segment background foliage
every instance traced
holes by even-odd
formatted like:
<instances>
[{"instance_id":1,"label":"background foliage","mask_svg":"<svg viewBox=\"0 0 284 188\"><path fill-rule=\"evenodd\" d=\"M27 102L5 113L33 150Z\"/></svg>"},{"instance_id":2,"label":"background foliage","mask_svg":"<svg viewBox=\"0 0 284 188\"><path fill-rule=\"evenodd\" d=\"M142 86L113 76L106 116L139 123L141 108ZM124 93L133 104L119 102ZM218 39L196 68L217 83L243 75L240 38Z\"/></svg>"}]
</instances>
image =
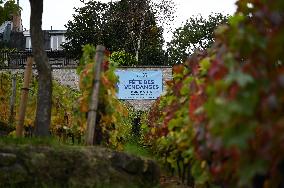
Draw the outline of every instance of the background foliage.
<instances>
[{"instance_id":1,"label":"background foliage","mask_svg":"<svg viewBox=\"0 0 284 188\"><path fill-rule=\"evenodd\" d=\"M67 30L66 35L68 42L64 45L64 49L72 53L77 57L80 57L82 53L81 50L82 45L89 44L95 45L99 44L103 45L112 52L119 52L124 51L134 56L139 64L162 65L165 61L165 53L162 47L164 41L162 35L164 30L158 24L161 20L171 19L170 11L171 11L170 1L163 1L159 4L154 4L147 0L137 0L133 1L127 0L123 0L110 3L103 3L95 1L86 2L84 7L76 9L73 21L69 21L66 26ZM164 12L164 17L158 15Z\"/></svg>"},{"instance_id":2,"label":"background foliage","mask_svg":"<svg viewBox=\"0 0 284 188\"><path fill-rule=\"evenodd\" d=\"M8 21L12 20L12 18L13 14L18 12L20 9L20 7L16 4L14 0L8 0L6 1L0 1L0 25L6 21Z\"/></svg>"},{"instance_id":3,"label":"background foliage","mask_svg":"<svg viewBox=\"0 0 284 188\"><path fill-rule=\"evenodd\" d=\"M211 47L214 41L214 32L217 27L223 24L227 23L228 15L223 15L219 13L212 14L207 18L203 18L201 15L188 19L184 25L178 28L173 32L173 36L171 42L167 43L167 47L168 63L172 65L181 63L185 61L187 57L197 50L205 50L210 47Z\"/></svg>"},{"instance_id":4,"label":"background foliage","mask_svg":"<svg viewBox=\"0 0 284 188\"><path fill-rule=\"evenodd\" d=\"M138 63L133 55L124 51L119 51L117 52L113 52L110 57L112 62L113 62L118 66L134 66L138 64Z\"/></svg>"}]
</instances>

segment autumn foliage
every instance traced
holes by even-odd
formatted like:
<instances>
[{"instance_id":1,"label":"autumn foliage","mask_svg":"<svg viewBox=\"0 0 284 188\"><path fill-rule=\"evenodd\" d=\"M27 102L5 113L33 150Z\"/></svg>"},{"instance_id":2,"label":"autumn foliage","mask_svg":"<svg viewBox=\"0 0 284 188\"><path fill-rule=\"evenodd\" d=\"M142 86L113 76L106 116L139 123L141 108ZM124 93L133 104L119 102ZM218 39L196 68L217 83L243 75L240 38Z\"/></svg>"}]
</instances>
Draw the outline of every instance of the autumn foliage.
<instances>
[{"instance_id":1,"label":"autumn foliage","mask_svg":"<svg viewBox=\"0 0 284 188\"><path fill-rule=\"evenodd\" d=\"M284 3L280 0L271 2L256 0L243 0L237 2L238 8L236 14L230 18L228 24L218 28L216 32L216 41L213 47L206 52L198 52L189 58L185 63L174 68L174 80L168 83L167 93L156 102L149 113L148 124L151 130L146 137L147 141L158 154L165 157L172 166L176 167L176 161L181 160L190 170L191 175L195 178L195 184L213 187L284 187L284 139L283 135L284 127L284 51L283 47L284 39Z\"/></svg>"},{"instance_id":2,"label":"autumn foliage","mask_svg":"<svg viewBox=\"0 0 284 188\"><path fill-rule=\"evenodd\" d=\"M61 85L57 82L53 80L53 86L52 107L50 131L53 137L57 137L61 141L81 144L83 141L86 129L87 113L89 109L89 104L94 76L94 63L95 48L90 45L86 45L83 50L84 52L78 69L78 73L80 76L79 89ZM106 51L105 55L105 59L102 66L101 82L99 94L99 100L97 124L95 133L96 143L116 149L121 150L125 141L127 140L131 132L131 120L128 116L129 108L117 99L116 94L116 84L118 81L118 77L114 74L115 67L109 61L110 54ZM9 106L10 98L12 90L11 85L12 73L9 72L5 73L0 73L0 122L3 122L5 125L9 123L10 110ZM35 111L37 104L37 92L38 82L35 74L34 74L30 85L28 103L24 122L25 128L25 135L31 136L33 135L35 115ZM17 81L17 88L15 108L15 120L12 125L9 125L11 129L15 128L16 122L18 119L18 111L20 100L20 95L23 82L23 74L18 74L14 73Z\"/></svg>"},{"instance_id":3,"label":"autumn foliage","mask_svg":"<svg viewBox=\"0 0 284 188\"><path fill-rule=\"evenodd\" d=\"M116 98L116 85L118 81L118 78L115 73L115 68L113 64L114 63L110 63L109 58L110 55L108 51L105 51L105 58L102 66L101 81L99 95L98 113L97 124L95 132L95 143L100 144L114 148L118 149L122 149L122 144L127 140L130 135L131 126L131 122L128 116L128 107ZM93 84L94 76L94 63L95 47L89 45L85 45L83 49L83 54L78 71L80 75L79 87L80 87L81 94L78 100L79 102L79 108L78 112L76 116L78 128L85 132L87 120L87 113L89 109L89 103Z\"/></svg>"},{"instance_id":4,"label":"autumn foliage","mask_svg":"<svg viewBox=\"0 0 284 188\"><path fill-rule=\"evenodd\" d=\"M60 85L57 81L53 81L53 92L52 105L51 124L50 131L53 135L62 136L72 132L73 122L74 124L73 112L75 105L76 99L78 98L79 92L69 87ZM18 121L19 111L18 113L20 103L21 89L23 86L23 73L2 72L0 75L0 88L1 86L0 95L1 104L0 107L0 121L6 124L10 124L10 129L15 129L16 123ZM35 111L37 104L37 93L38 83L35 73L31 80L29 91L28 102L26 110L25 118L24 122L25 130L28 130L29 132L25 132L26 136L28 133L30 136L33 134L34 126L35 115ZM11 115L10 107L10 103L12 92L12 77L14 77L16 81L16 97L14 109L14 114L12 114L14 121L12 122L8 122Z\"/></svg>"}]
</instances>

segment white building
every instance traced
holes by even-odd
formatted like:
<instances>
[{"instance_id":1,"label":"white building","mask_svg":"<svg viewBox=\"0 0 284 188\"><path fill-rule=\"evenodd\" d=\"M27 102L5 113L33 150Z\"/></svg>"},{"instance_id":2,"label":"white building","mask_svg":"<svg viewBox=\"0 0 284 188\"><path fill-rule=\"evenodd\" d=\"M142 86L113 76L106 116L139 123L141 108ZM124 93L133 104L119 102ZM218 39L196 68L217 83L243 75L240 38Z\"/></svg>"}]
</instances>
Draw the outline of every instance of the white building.
<instances>
[{"instance_id":1,"label":"white building","mask_svg":"<svg viewBox=\"0 0 284 188\"><path fill-rule=\"evenodd\" d=\"M62 48L62 43L63 45L66 41L66 39L64 35L66 32L66 30L45 30L43 31L44 37L44 44L45 50L50 51L64 50ZM25 39L25 50L32 50L31 40L30 31L25 31L24 30L23 35Z\"/></svg>"}]
</instances>

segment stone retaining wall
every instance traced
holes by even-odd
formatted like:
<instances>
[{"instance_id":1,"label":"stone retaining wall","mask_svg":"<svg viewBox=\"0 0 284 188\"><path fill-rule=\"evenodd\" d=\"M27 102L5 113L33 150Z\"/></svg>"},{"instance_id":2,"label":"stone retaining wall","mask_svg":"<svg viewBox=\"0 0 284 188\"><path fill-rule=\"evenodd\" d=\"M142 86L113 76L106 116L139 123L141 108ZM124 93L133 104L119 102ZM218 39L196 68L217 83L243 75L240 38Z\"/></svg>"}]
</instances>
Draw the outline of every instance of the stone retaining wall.
<instances>
[{"instance_id":1,"label":"stone retaining wall","mask_svg":"<svg viewBox=\"0 0 284 188\"><path fill-rule=\"evenodd\" d=\"M57 187L68 187L79 188L83 187L90 188L147 188L157 187L159 183L160 171L158 165L153 161L124 153L110 150L105 148L97 147L63 146L50 146L16 145L9 144L0 142L0 187Z\"/></svg>"},{"instance_id":2,"label":"stone retaining wall","mask_svg":"<svg viewBox=\"0 0 284 188\"><path fill-rule=\"evenodd\" d=\"M70 87L75 89L79 89L79 76L76 71L76 69L54 69L52 75L53 75L53 79L57 81L63 85L70 86Z\"/></svg>"},{"instance_id":3,"label":"stone retaining wall","mask_svg":"<svg viewBox=\"0 0 284 188\"><path fill-rule=\"evenodd\" d=\"M77 73L76 74L76 69L72 68L68 68L64 69L54 69L52 73L53 79L57 81L63 85L68 86L75 89L79 89L79 77ZM24 73L24 69L6 69L4 70L0 70L0 74L2 72L10 72L13 74L22 74ZM37 75L37 70L33 69L33 75Z\"/></svg>"}]
</instances>

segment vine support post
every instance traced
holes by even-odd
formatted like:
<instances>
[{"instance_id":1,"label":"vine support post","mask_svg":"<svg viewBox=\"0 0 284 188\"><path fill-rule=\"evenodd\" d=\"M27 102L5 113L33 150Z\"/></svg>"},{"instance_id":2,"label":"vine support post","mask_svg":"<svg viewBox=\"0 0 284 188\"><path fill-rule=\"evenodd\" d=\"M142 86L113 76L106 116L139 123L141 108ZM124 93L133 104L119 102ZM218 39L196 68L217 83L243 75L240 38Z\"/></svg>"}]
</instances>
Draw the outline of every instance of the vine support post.
<instances>
[{"instance_id":1,"label":"vine support post","mask_svg":"<svg viewBox=\"0 0 284 188\"><path fill-rule=\"evenodd\" d=\"M18 137L22 137L23 135L23 131L25 115L27 103L29 90L29 84L31 79L32 73L32 68L33 60L30 56L27 61L27 62L24 74L24 80L23 87L20 89L22 90L21 93L20 105L19 114L19 119L18 123L16 127L16 136Z\"/></svg>"},{"instance_id":2,"label":"vine support post","mask_svg":"<svg viewBox=\"0 0 284 188\"><path fill-rule=\"evenodd\" d=\"M14 114L15 116L14 112L16 97L16 75L15 73L12 77L12 94L10 100L10 114L8 123L10 127L11 126L12 126L14 122Z\"/></svg>"},{"instance_id":3,"label":"vine support post","mask_svg":"<svg viewBox=\"0 0 284 188\"><path fill-rule=\"evenodd\" d=\"M100 82L101 66L103 62L104 56L105 47L101 45L98 45L96 48L96 52L94 62L95 60L94 71L94 77L93 84L89 106L88 117L87 122L87 126L85 142L86 145L93 145L94 143L94 136L96 123L99 95Z\"/></svg>"}]
</instances>

